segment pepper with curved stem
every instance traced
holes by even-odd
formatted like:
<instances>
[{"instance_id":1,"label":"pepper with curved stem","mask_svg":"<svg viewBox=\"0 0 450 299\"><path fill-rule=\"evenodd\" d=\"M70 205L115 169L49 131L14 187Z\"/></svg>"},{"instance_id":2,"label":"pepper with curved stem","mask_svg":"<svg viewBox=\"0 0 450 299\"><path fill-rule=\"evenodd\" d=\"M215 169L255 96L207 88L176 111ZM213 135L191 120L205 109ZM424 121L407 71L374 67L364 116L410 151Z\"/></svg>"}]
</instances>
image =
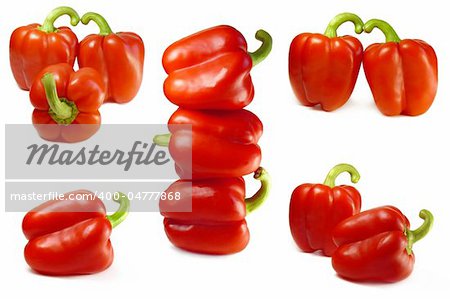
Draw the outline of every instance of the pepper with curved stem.
<instances>
[{"instance_id":1,"label":"pepper with curved stem","mask_svg":"<svg viewBox=\"0 0 450 299\"><path fill-rule=\"evenodd\" d=\"M70 7L65 6L61 6L56 8L50 12L46 18L41 26L39 26L39 29L44 32L49 33L56 32L58 29L54 27L54 22L60 17L64 15L68 15L70 18L70 22L72 26L76 26L80 21L80 18L78 14L75 10Z\"/></svg>"},{"instance_id":2,"label":"pepper with curved stem","mask_svg":"<svg viewBox=\"0 0 450 299\"><path fill-rule=\"evenodd\" d=\"M252 68L264 60L272 50L272 38L269 33L261 29L255 33L255 38L263 43L255 52L248 51L246 39L239 31L229 25L220 25L200 31L173 43L165 51L163 57L163 66L168 76L164 83L164 94L173 103L181 108L196 110L236 110L244 108L252 102L254 95L254 88L250 73Z\"/></svg>"},{"instance_id":3,"label":"pepper with curved stem","mask_svg":"<svg viewBox=\"0 0 450 299\"><path fill-rule=\"evenodd\" d=\"M37 74L46 67L60 63L67 63L73 67L78 51L78 39L74 32L68 27L64 26L56 28L54 22L60 17L64 15L70 16L71 25L75 26L80 22L80 18L76 11L69 7L63 6L55 9L50 12L42 25L34 23L29 25L18 27L11 35L9 49L10 66L15 79L19 87L24 90L29 90L35 80L39 80Z\"/></svg>"},{"instance_id":4,"label":"pepper with curved stem","mask_svg":"<svg viewBox=\"0 0 450 299\"><path fill-rule=\"evenodd\" d=\"M364 24L364 31L367 33L371 33L374 28L377 28L382 31L382 32L385 36L386 40L385 41L386 43L391 42L399 43L401 40L392 26L388 23L382 20L376 19L371 19Z\"/></svg>"},{"instance_id":5,"label":"pepper with curved stem","mask_svg":"<svg viewBox=\"0 0 450 299\"><path fill-rule=\"evenodd\" d=\"M323 184L329 186L330 188L334 188L335 186L335 181L338 176L344 172L348 172L350 174L352 183L356 183L360 180L360 175L356 168L349 164L338 164L330 170Z\"/></svg>"},{"instance_id":6,"label":"pepper with curved stem","mask_svg":"<svg viewBox=\"0 0 450 299\"><path fill-rule=\"evenodd\" d=\"M86 36L80 43L79 48L78 60L80 67L91 67L98 71L102 76L107 88L106 102L113 102L122 104L127 103L136 97L141 85L143 77L145 49L143 40L137 33L121 31L114 33L105 18L100 14L93 12L88 12L81 17L81 21L85 26L92 21L99 27L99 33Z\"/></svg>"},{"instance_id":7,"label":"pepper with curved stem","mask_svg":"<svg viewBox=\"0 0 450 299\"><path fill-rule=\"evenodd\" d=\"M387 116L395 116L399 115L416 116L423 114L431 107L437 94L438 80L438 59L433 47L420 39L401 39L390 24L382 20L374 19L365 22L364 29L369 34L374 28L378 28L385 35L385 42L369 45L364 52L363 65L366 78L371 90L376 105L380 112Z\"/></svg>"},{"instance_id":8,"label":"pepper with curved stem","mask_svg":"<svg viewBox=\"0 0 450 299\"><path fill-rule=\"evenodd\" d=\"M299 248L306 252L314 252L320 250L326 256L331 256L337 248L337 244L332 237L332 233L335 227L341 222L349 217L359 213L361 209L361 197L358 191L354 187L345 185L335 186L335 181L338 175L344 172L348 172L351 176L352 182L357 183L360 177L358 171L352 166L348 164L338 164L329 172L323 184L303 184L299 186L292 192L289 210L289 222L292 236Z\"/></svg>"},{"instance_id":9,"label":"pepper with curved stem","mask_svg":"<svg viewBox=\"0 0 450 299\"><path fill-rule=\"evenodd\" d=\"M249 240L249 233L245 217L261 205L268 196L270 188L270 176L261 166L255 173L254 177L261 182L261 188L252 196L245 199L245 182L242 177L205 179L197 180L177 180L164 192L180 194L180 200L176 201L161 200L159 204L161 214L165 217L164 224L166 233L170 241L176 246L189 251L210 254L229 254L239 252L245 248Z\"/></svg>"},{"instance_id":10,"label":"pepper with curved stem","mask_svg":"<svg viewBox=\"0 0 450 299\"><path fill-rule=\"evenodd\" d=\"M342 221L334 228L333 239L339 247L332 256L332 265L336 272L343 278L355 281L396 282L404 279L412 273L415 261L415 256L412 250L412 245L427 235L432 226L434 217L428 210L421 210L419 215L424 221L422 225L415 230L411 230L409 221L398 208L390 206L382 206L359 213Z\"/></svg>"},{"instance_id":11,"label":"pepper with curved stem","mask_svg":"<svg viewBox=\"0 0 450 299\"><path fill-rule=\"evenodd\" d=\"M81 21L84 25L86 25L91 21L95 22L99 28L100 30L101 31L97 34L102 36L106 36L113 33L108 23L104 17L97 13L92 12L88 12L82 16Z\"/></svg>"},{"instance_id":12,"label":"pepper with curved stem","mask_svg":"<svg viewBox=\"0 0 450 299\"><path fill-rule=\"evenodd\" d=\"M59 124L69 124L74 121L78 114L78 110L76 104L64 98L60 98L58 97L56 85L53 73L47 73L42 77L41 81L44 88L47 100L50 107L49 112L50 116Z\"/></svg>"},{"instance_id":13,"label":"pepper with curved stem","mask_svg":"<svg viewBox=\"0 0 450 299\"><path fill-rule=\"evenodd\" d=\"M364 31L364 23L360 17L355 14L351 13L341 13L336 16L331 20L326 29L324 33L324 35L330 38L334 38L337 37L337 29L344 23L349 21L353 23L355 27L355 33L360 34Z\"/></svg>"},{"instance_id":14,"label":"pepper with curved stem","mask_svg":"<svg viewBox=\"0 0 450 299\"><path fill-rule=\"evenodd\" d=\"M337 36L337 30L344 22L352 22L355 28L355 32L359 34L363 32L364 23L357 15L350 13L343 13L334 17L329 23L324 34L312 33L301 33L294 38L291 43L289 53L289 77L291 85L295 95L300 103L305 106L311 107L319 105L321 109L328 112L333 111L341 107L349 100L355 86L363 57L363 47L361 43L357 38L348 35L342 36Z\"/></svg>"},{"instance_id":15,"label":"pepper with curved stem","mask_svg":"<svg viewBox=\"0 0 450 299\"><path fill-rule=\"evenodd\" d=\"M79 190L65 194L62 199L48 201L40 205L25 215L22 227L25 235L29 241L24 250L25 260L34 271L41 274L54 276L88 274L100 272L108 268L113 262L114 254L110 239L112 229L124 221L128 213L130 205L128 197L124 194L119 192L114 194L114 200L121 204L116 212L110 215L106 215L105 203L92 192L85 190Z\"/></svg>"},{"instance_id":16,"label":"pepper with curved stem","mask_svg":"<svg viewBox=\"0 0 450 299\"><path fill-rule=\"evenodd\" d=\"M249 54L251 58L253 63L253 67L260 63L261 62L270 54L272 47L272 38L269 33L261 29L255 33L255 38L263 43L262 44L256 51L247 53Z\"/></svg>"}]
</instances>

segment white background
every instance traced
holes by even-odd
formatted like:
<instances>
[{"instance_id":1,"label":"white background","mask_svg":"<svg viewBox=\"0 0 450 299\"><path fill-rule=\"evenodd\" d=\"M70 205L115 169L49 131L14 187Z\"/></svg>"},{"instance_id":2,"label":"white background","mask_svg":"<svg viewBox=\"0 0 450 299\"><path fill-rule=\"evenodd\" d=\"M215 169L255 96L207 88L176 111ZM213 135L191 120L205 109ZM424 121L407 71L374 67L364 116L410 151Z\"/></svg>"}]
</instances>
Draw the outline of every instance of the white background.
<instances>
[{"instance_id":1,"label":"white background","mask_svg":"<svg viewBox=\"0 0 450 299\"><path fill-rule=\"evenodd\" d=\"M253 37L255 31L264 27L273 37L274 42L272 54L251 72L257 95L248 108L257 114L265 125L261 146L263 151L263 164L273 176L273 191L265 205L247 218L252 238L245 251L231 256L215 257L186 253L174 248L164 234L161 216L157 213L134 213L113 232L112 239L115 251L115 261L111 268L101 274L66 278L52 278L33 274L24 261L22 252L26 242L21 232L22 213L5 213L3 200L0 209L0 269L2 292L15 298L29 296L52 298L90 298L96 296L107 298L123 297L131 293L139 297L156 298L253 298L262 297L304 298L318 296L378 298L384 296L416 297L427 294L442 298L449 295L449 255L450 201L448 188L450 109L449 76L450 39L448 35L448 12L445 1L343 1L182 1L15 1L2 2L0 31L1 101L1 140L4 140L4 123L30 123L32 109L27 93L17 88L9 68L8 51L9 36L15 27L35 22L42 22L48 12L56 6L71 5L81 14L91 10L103 14L114 31L135 31L141 35L146 45L145 75L140 94L131 102L123 106L110 104L101 107L103 123L164 123L176 108L163 97L162 86L165 74L161 66L161 54L170 43L193 32L219 24L231 24L246 36L251 51L260 45ZM379 18L387 20L396 28L399 36L424 39L434 47L439 58L440 80L438 95L432 108L425 115L415 118L382 116L376 108L362 72L351 100L339 111L328 113L300 106L295 100L288 80L287 63L290 41L301 32L323 32L332 16L345 11L357 13L362 19ZM363 197L363 209L389 204L399 207L409 218L414 229L421 223L417 213L423 208L431 209L436 219L434 228L428 236L414 247L416 258L415 270L409 278L397 284L354 284L336 277L328 258L300 252L291 239L288 223L288 208L291 191L303 182L322 182L329 169L340 162L352 163L360 170L361 179L357 186ZM360 35L364 45L383 40L382 34L376 30L370 35ZM75 30L81 39L88 33L98 32L93 24L88 26L79 25ZM348 23L339 30L340 34L353 33L353 27ZM349 183L348 176L339 177L338 183ZM249 180L249 194L258 186ZM66 17L60 19L57 24L69 24ZM3 144L0 155L4 156Z\"/></svg>"}]
</instances>

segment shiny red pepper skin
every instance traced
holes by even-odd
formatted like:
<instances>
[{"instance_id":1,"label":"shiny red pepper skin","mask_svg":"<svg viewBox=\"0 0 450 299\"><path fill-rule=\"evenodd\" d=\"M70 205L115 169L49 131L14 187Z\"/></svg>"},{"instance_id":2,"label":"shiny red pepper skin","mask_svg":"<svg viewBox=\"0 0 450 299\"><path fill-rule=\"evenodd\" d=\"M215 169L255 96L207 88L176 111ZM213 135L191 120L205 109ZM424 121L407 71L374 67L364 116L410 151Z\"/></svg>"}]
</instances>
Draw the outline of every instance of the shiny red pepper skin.
<instances>
[{"instance_id":1,"label":"shiny red pepper skin","mask_svg":"<svg viewBox=\"0 0 450 299\"><path fill-rule=\"evenodd\" d=\"M91 192L83 190L65 194L63 199L49 201L39 206L25 215L22 226L23 232L29 241L24 250L25 260L34 271L41 274L54 276L88 274L99 272L108 268L113 260L113 250L109 238L113 227L122 222L125 218L128 212L129 203L127 198L121 195L119 201L121 206L117 212L110 216L106 216L105 208L101 200ZM84 195L83 200L72 200L69 195Z\"/></svg>"},{"instance_id":2,"label":"shiny red pepper skin","mask_svg":"<svg viewBox=\"0 0 450 299\"><path fill-rule=\"evenodd\" d=\"M92 136L98 130L101 121L101 117L98 110L102 104L106 93L106 89L99 73L91 68L82 68L75 73L70 65L64 64L56 64L45 68L38 74L30 90L30 100L35 109L33 113L32 121L41 137L47 140L53 141L70 142L78 142L86 139ZM54 102L62 103L72 108L70 115L67 119L59 117L60 112L55 112L50 106L52 101L49 99L54 99ZM53 81L55 86L47 86L51 90L56 86L56 92L55 97L48 98L46 87L48 81L45 85L43 81L48 74L51 74L52 78L47 78Z\"/></svg>"},{"instance_id":3,"label":"shiny red pepper skin","mask_svg":"<svg viewBox=\"0 0 450 299\"><path fill-rule=\"evenodd\" d=\"M431 106L437 93L438 79L438 65L436 53L430 45L421 40L407 39L401 40L390 25L383 21L374 19L365 23L365 32L370 32L375 28L380 28L386 36L386 42L382 43L372 44L365 50L363 64L366 77L371 89L376 104L379 110L384 114L388 116L401 115L416 116L425 113Z\"/></svg>"},{"instance_id":4,"label":"shiny red pepper skin","mask_svg":"<svg viewBox=\"0 0 450 299\"><path fill-rule=\"evenodd\" d=\"M344 105L350 97L355 86L363 57L363 46L359 40L351 36L347 36L337 37L336 30L341 24L347 21L352 21L355 25L355 32L362 33L363 23L356 15L345 13L337 16L330 22L325 34L302 33L295 37L291 44L289 54L289 76L292 88L298 100L302 105L309 106L313 106L320 105L324 111L333 111Z\"/></svg>"},{"instance_id":5,"label":"shiny red pepper skin","mask_svg":"<svg viewBox=\"0 0 450 299\"><path fill-rule=\"evenodd\" d=\"M253 197L245 199L245 183L242 177L229 178L194 180L180 180L172 184L165 192L169 194L179 193L179 200L160 200L160 213L165 217L164 222L165 231L169 239L176 247L193 252L211 254L229 254L238 252L244 249L249 241L249 232L245 218L248 213L259 207L268 195L270 183L267 173L261 167L255 174L255 178L261 181L261 188Z\"/></svg>"},{"instance_id":6,"label":"shiny red pepper skin","mask_svg":"<svg viewBox=\"0 0 450 299\"><path fill-rule=\"evenodd\" d=\"M257 143L262 134L263 125L256 115L246 110L241 110L225 112L221 111L195 111L183 109L178 109L171 117L169 121L169 128L172 134L169 144L169 151L177 166L177 171L181 178L206 178L229 177L240 177L253 172L259 167L261 159L261 151ZM190 124L192 129L178 126Z\"/></svg>"},{"instance_id":7,"label":"shiny red pepper skin","mask_svg":"<svg viewBox=\"0 0 450 299\"><path fill-rule=\"evenodd\" d=\"M81 18L82 24L87 24L92 20L98 24L100 28L100 34L92 34L86 37L80 42L78 60L80 68L87 67L91 67L95 69L102 75L104 82L107 88L106 102L126 103L132 100L137 94L140 88L142 82L145 51L144 44L142 38L135 33L129 32L123 32L113 33L111 29L104 18L98 14L94 13L87 13Z\"/></svg>"},{"instance_id":8,"label":"shiny red pepper skin","mask_svg":"<svg viewBox=\"0 0 450 299\"><path fill-rule=\"evenodd\" d=\"M22 231L28 240L36 238L38 236L44 235L62 230L88 219L106 216L106 210L102 201L96 197L95 197L93 193L86 190L80 190L64 194L64 199L57 203L54 201L48 201L40 205L27 213L24 218L22 224ZM70 196L89 196L94 200L69 200L69 194L73 194Z\"/></svg>"},{"instance_id":9,"label":"shiny red pepper skin","mask_svg":"<svg viewBox=\"0 0 450 299\"><path fill-rule=\"evenodd\" d=\"M10 40L10 65L15 79L20 88L24 90L29 90L37 74L44 68L51 65L61 63L67 63L73 67L76 58L78 47L78 39L69 27L63 27L55 28L52 23L59 17L66 14L71 17L71 22L73 26L77 25L80 19L77 13L72 9L68 7L59 7L50 12L42 26L39 24L32 24L17 28L12 34Z\"/></svg>"},{"instance_id":10,"label":"shiny red pepper skin","mask_svg":"<svg viewBox=\"0 0 450 299\"><path fill-rule=\"evenodd\" d=\"M177 247L194 252L214 254L228 254L241 251L247 246L249 239L249 232L245 220L246 212L245 201L245 181L241 178L226 178L222 179L211 179L191 181L178 181L171 185L166 192L180 192L182 196L180 201L160 200L160 213L165 217L164 224L166 233L170 241ZM189 199L192 199L192 212L170 212L174 210L189 210L190 204Z\"/></svg>"},{"instance_id":11,"label":"shiny red pepper skin","mask_svg":"<svg viewBox=\"0 0 450 299\"><path fill-rule=\"evenodd\" d=\"M337 247L332 238L332 232L335 226L343 220L359 212L361 207L361 197L358 191L354 187L348 186L334 186L334 179L341 173L345 171L349 172L352 177L352 182L356 183L359 179L359 174L352 166L345 164L341 164L336 166L330 171L324 184L304 184L297 187L293 192L291 197L289 213L289 221L292 236L299 248L306 252L313 252L319 250L326 256L331 256Z\"/></svg>"},{"instance_id":12,"label":"shiny red pepper skin","mask_svg":"<svg viewBox=\"0 0 450 299\"><path fill-rule=\"evenodd\" d=\"M429 211L421 210L420 217L426 221L418 230L411 231L409 227L409 221L396 207L385 206L365 211L344 220L335 227L333 234L333 238L338 246L332 257L332 265L336 272L342 277L349 280L360 281L389 282L396 282L404 279L410 275L413 269L415 258L411 245L425 236L431 228L433 217Z\"/></svg>"},{"instance_id":13,"label":"shiny red pepper skin","mask_svg":"<svg viewBox=\"0 0 450 299\"><path fill-rule=\"evenodd\" d=\"M221 25L204 30L184 38L174 43L167 48L163 56L163 66L168 76L164 83L164 93L170 101L181 108L192 109L231 110L241 109L246 106L252 101L254 94L254 89L250 75L251 68L267 56L271 48L271 38L267 33L259 30L256 37L264 43L261 52L247 53L247 44L242 34L231 26Z\"/></svg>"}]
</instances>

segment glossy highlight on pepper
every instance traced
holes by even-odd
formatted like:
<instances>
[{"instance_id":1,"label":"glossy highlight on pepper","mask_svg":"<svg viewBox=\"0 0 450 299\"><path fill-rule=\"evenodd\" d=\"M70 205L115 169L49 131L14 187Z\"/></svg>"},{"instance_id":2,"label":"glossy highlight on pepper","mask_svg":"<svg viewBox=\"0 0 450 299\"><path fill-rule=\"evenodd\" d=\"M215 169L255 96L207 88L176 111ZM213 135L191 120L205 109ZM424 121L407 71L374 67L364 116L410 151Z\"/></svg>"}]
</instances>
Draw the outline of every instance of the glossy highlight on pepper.
<instances>
[{"instance_id":1,"label":"glossy highlight on pepper","mask_svg":"<svg viewBox=\"0 0 450 299\"><path fill-rule=\"evenodd\" d=\"M250 74L252 67L259 63L270 53L272 45L272 37L263 30L257 31L255 37L263 43L257 51L251 53L247 52L247 43L241 33L231 26L221 25L204 30L184 38L174 43L167 48L163 56L163 66L168 76L164 83L164 93L170 101L181 108L190 109L231 110L242 109L253 101L254 89Z\"/></svg>"},{"instance_id":2,"label":"glossy highlight on pepper","mask_svg":"<svg viewBox=\"0 0 450 299\"><path fill-rule=\"evenodd\" d=\"M332 169L327 176L323 184L303 184L297 187L293 192L291 198L289 212L289 221L292 237L300 249L306 252L314 252L320 250L326 256L331 256L338 247L332 238L332 232L335 226L343 220L358 213L361 208L361 197L358 191L352 186L335 186L335 180L342 172L348 172L351 176L352 183L358 183L360 176L358 172L353 166L346 164L339 164Z\"/></svg>"},{"instance_id":3,"label":"glossy highlight on pepper","mask_svg":"<svg viewBox=\"0 0 450 299\"><path fill-rule=\"evenodd\" d=\"M302 105L311 107L318 105L325 111L332 111L337 109L344 105L349 99L353 91L359 72L363 56L363 47L360 41L354 37L350 36L337 36L337 30L339 26L346 22L352 22L355 27L355 31L358 35L363 32L363 22L357 15L350 13L342 13L333 18L330 22L324 34L302 33L295 37L291 44L289 52L289 74L290 82L296 97Z\"/></svg>"},{"instance_id":4,"label":"glossy highlight on pepper","mask_svg":"<svg viewBox=\"0 0 450 299\"><path fill-rule=\"evenodd\" d=\"M82 141L87 139L97 132L100 125L101 119L100 114L98 110L103 103L106 93L106 89L99 73L91 68L83 68L75 72L69 64L62 63L53 65L45 68L38 74L30 90L30 101L35 108L32 117L32 121L40 136L44 139L51 141L67 142L69 143Z\"/></svg>"},{"instance_id":5,"label":"glossy highlight on pepper","mask_svg":"<svg viewBox=\"0 0 450 299\"><path fill-rule=\"evenodd\" d=\"M73 67L76 57L78 49L78 39L71 29L65 26L56 28L53 23L60 17L64 15L68 15L72 26L76 26L79 22L80 18L76 11L69 7L63 6L52 10L41 25L35 23L15 29L11 36L9 48L10 54L10 66L15 79L19 87L24 90L29 90L37 74L44 68L51 65L61 63L66 63Z\"/></svg>"},{"instance_id":6,"label":"glossy highlight on pepper","mask_svg":"<svg viewBox=\"0 0 450 299\"><path fill-rule=\"evenodd\" d=\"M81 22L86 25L91 21L95 22L99 27L100 31L99 34L93 34L89 35L82 40L79 47L78 61L80 68L89 67L93 68L98 71L101 75L107 88L107 93L105 101L118 103L122 104L131 101L137 94L142 83L145 51L143 40L138 34L131 32L122 32L114 33L103 16L92 12L88 12L82 16Z\"/></svg>"},{"instance_id":7,"label":"glossy highlight on pepper","mask_svg":"<svg viewBox=\"0 0 450 299\"><path fill-rule=\"evenodd\" d=\"M242 177L194 180L179 180L171 185L165 192L180 192L180 201L174 201L160 200L160 213L165 217L164 222L165 231L169 239L175 246L192 252L218 255L235 253L241 251L247 246L250 237L245 216L260 207L266 199L270 191L271 185L270 177L264 168L258 168L253 177L261 182L261 186L257 193L251 197L245 199L245 183Z\"/></svg>"},{"instance_id":8,"label":"glossy highlight on pepper","mask_svg":"<svg viewBox=\"0 0 450 299\"><path fill-rule=\"evenodd\" d=\"M338 246L332 257L332 265L336 272L342 277L349 280L358 281L387 282L398 282L409 276L413 271L415 256L412 250L413 244L427 235L433 225L434 217L428 210L421 210L419 216L425 221L417 230L411 230L409 221L397 208L390 206L385 206L362 212L346 219L336 226L333 233L333 238Z\"/></svg>"},{"instance_id":9,"label":"glossy highlight on pepper","mask_svg":"<svg viewBox=\"0 0 450 299\"><path fill-rule=\"evenodd\" d=\"M120 204L119 208L113 215L107 215L103 202L91 192L84 190L80 190L65 194L63 199L55 199L44 203L27 213L23 219L22 230L29 241L24 250L25 259L29 266L36 272L44 275L59 276L91 274L103 271L111 265L114 257L112 245L109 239L113 228L125 220L129 210L129 199L122 193L115 193L113 200ZM70 200L71 195L84 196L82 200Z\"/></svg>"},{"instance_id":10,"label":"glossy highlight on pepper","mask_svg":"<svg viewBox=\"0 0 450 299\"><path fill-rule=\"evenodd\" d=\"M387 22L377 19L373 19L366 22L364 26L365 32L370 33L375 28L381 29L386 38L385 43L380 43L372 44L365 50L363 64L366 77L369 84L376 104L379 110L384 114L388 116L402 115L415 116L425 113L431 106L437 93L438 79L438 63L436 54L433 48L424 41L416 39L400 39L396 32Z\"/></svg>"}]
</instances>

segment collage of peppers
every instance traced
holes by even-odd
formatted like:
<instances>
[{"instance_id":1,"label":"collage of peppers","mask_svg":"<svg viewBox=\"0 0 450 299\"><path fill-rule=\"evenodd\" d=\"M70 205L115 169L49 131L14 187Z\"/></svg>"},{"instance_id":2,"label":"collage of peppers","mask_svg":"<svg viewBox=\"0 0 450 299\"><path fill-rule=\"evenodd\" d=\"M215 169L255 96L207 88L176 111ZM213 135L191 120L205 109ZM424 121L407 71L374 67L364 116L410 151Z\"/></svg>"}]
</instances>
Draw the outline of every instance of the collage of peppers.
<instances>
[{"instance_id":1,"label":"collage of peppers","mask_svg":"<svg viewBox=\"0 0 450 299\"><path fill-rule=\"evenodd\" d=\"M255 38L262 43L256 51L248 53L246 38L236 29L226 24L198 31L173 43L163 53L162 65L167 75L163 87L166 98L178 107L168 121L170 133L154 136L155 145L168 148L180 179L171 184L166 193L179 192L191 199L192 212L170 212L175 207L187 204L181 200L159 202L166 235L173 245L188 252L212 255L225 255L245 250L250 238L245 217L261 206L269 196L271 181L268 171L261 166L261 149L257 144L263 132L263 124L257 116L244 108L252 102L255 90L249 72L271 53L272 37L265 30L257 30ZM20 90L29 91L30 102L34 107L32 122L43 139L53 142L76 143L89 139L100 128L101 118L99 110L104 102L127 104L137 95L142 82L144 65L144 42L138 34L130 32L113 32L105 18L97 13L89 12L81 16L72 8L63 6L52 10L42 24L33 24L17 28L10 37L10 63L12 72ZM338 109L349 101L362 65L377 108L386 116L416 116L427 112L436 96L438 79L437 57L432 47L422 40L401 39L387 22L377 19L364 22L354 13L341 13L331 20L323 34L302 33L293 38L288 55L289 77L293 92L301 105L319 108L328 112ZM387 205L361 212L361 195L355 187L335 184L336 178L343 173L350 173L351 181L356 184L361 176L353 165L339 164L330 170L323 184L301 184L292 193L289 210L289 223L293 240L304 253L318 252L331 259L331 264L340 278L356 282L398 282L412 274L415 258L412 245L427 235L433 224L433 216L429 210L421 210L418 215L424 223L413 231L407 217L396 207ZM67 199L73 194L93 194L83 189L65 194L67 200L47 201L28 212L23 219L22 230L28 242L24 251L25 260L35 273L52 276L92 274L106 270L113 262L113 249L109 239L113 228L126 219L130 208L130 201L124 193L117 193L114 200L120 205L115 213L107 215L103 200L75 201ZM356 34L369 33L377 27L385 36L385 42L371 45L365 49L359 39L353 36L338 36L337 28L347 22L353 23ZM99 26L99 33L89 35L80 41L70 27L55 28L54 23L62 15L68 15L72 26L94 22ZM246 198L244 176L252 173L262 186L255 194ZM188 131L174 125L189 124L193 129ZM221 159L225 151L230 158L238 155L241 159ZM192 163L183 157L192 152ZM83 124L91 125L87 131ZM75 60L79 70L74 70Z\"/></svg>"}]
</instances>

